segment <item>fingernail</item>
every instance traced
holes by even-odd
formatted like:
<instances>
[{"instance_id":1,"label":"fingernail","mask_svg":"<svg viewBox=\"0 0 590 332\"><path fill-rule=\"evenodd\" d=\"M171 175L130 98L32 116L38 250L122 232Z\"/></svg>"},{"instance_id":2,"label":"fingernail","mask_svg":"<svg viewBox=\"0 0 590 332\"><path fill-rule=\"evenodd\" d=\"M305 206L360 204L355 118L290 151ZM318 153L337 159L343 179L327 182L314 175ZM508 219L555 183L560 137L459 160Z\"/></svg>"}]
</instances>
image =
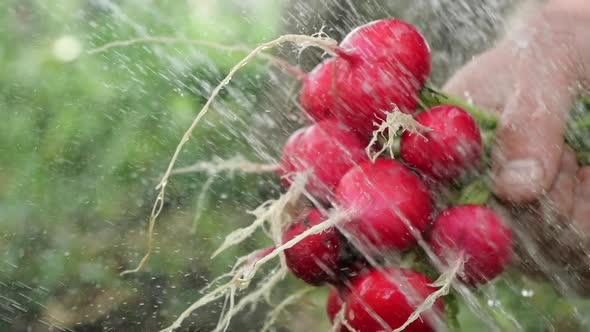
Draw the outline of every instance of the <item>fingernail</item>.
<instances>
[{"instance_id":1,"label":"fingernail","mask_svg":"<svg viewBox=\"0 0 590 332\"><path fill-rule=\"evenodd\" d=\"M502 185L516 187L512 189L521 191L524 190L531 192L539 192L541 189L542 181L544 174L543 168L540 162L534 159L523 159L521 160L516 160L510 161L502 167L501 171L497 179Z\"/></svg>"}]
</instances>

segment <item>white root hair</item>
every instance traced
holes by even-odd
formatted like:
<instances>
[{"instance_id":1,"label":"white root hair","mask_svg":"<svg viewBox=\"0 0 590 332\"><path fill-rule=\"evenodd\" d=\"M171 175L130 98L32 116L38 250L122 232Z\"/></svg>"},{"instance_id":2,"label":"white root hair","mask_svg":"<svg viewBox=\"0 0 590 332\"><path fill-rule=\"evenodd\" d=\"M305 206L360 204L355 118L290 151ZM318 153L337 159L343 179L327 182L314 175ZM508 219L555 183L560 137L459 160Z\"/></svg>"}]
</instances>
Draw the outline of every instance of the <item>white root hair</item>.
<instances>
[{"instance_id":1,"label":"white root hair","mask_svg":"<svg viewBox=\"0 0 590 332\"><path fill-rule=\"evenodd\" d=\"M309 236L320 233L351 217L351 211L337 211L325 221L311 227L299 235L279 246L263 257L251 264L247 264L237 270L232 279L227 283L218 287L194 303L181 314L171 326L161 331L172 331L180 327L182 323L191 313L207 304L212 302L220 298L228 293L233 296L235 291L247 288L261 266L276 257L283 254L285 250L291 248L304 239ZM287 271L286 267L282 263L278 273L272 274L273 282L268 281L260 283L263 285L259 289L249 294L237 305L229 309L225 315L225 318L221 319L218 326L227 326L229 320L237 311L242 309L246 304L253 303L266 296L274 287L279 281L283 279ZM244 304L240 305L244 300Z\"/></svg>"},{"instance_id":2,"label":"white root hair","mask_svg":"<svg viewBox=\"0 0 590 332\"><path fill-rule=\"evenodd\" d=\"M227 235L223 243L212 255L213 258L228 248L238 244L250 237L257 229L261 227L267 222L273 225L281 225L285 224L285 218L289 217L285 212L287 207L297 202L302 197L308 177L306 173L298 173L287 192L281 195L278 199L266 201L256 209L248 212L257 218L249 225L236 230ZM274 239L276 244L278 239Z\"/></svg>"},{"instance_id":3,"label":"white root hair","mask_svg":"<svg viewBox=\"0 0 590 332\"><path fill-rule=\"evenodd\" d=\"M166 170L156 188L158 194L156 199L149 219L147 249L146 253L138 265L133 269L123 271L121 275L138 272L145 266L151 257L153 246L153 231L158 217L162 210L165 194L165 190L176 163L184 146L189 140L195 130L209 110L213 102L219 94L222 89L227 85L238 71L258 55L264 51L288 42L305 47L314 46L318 47L330 54L335 55L338 47L336 41L328 37L323 36L315 37L304 35L287 34L265 43L260 44L233 67L231 69L228 74L215 88L207 101L198 113L191 124L182 137L174 152Z\"/></svg>"},{"instance_id":4,"label":"white root hair","mask_svg":"<svg viewBox=\"0 0 590 332\"><path fill-rule=\"evenodd\" d=\"M342 326L346 327L350 332L359 332L351 326L349 322L347 321L345 313L346 311L346 303L343 303L340 309L335 316L331 332L340 332Z\"/></svg>"},{"instance_id":5,"label":"white root hair","mask_svg":"<svg viewBox=\"0 0 590 332\"><path fill-rule=\"evenodd\" d=\"M298 301L306 295L316 289L309 287L304 287L298 291L293 293L278 304L277 304L273 310L268 313L265 323L262 328L260 332L266 332L270 330L270 329L275 323L278 319L280 315L285 309L288 306L292 305Z\"/></svg>"},{"instance_id":6,"label":"white root hair","mask_svg":"<svg viewBox=\"0 0 590 332\"><path fill-rule=\"evenodd\" d=\"M378 127L373 131L371 140L365 149L368 156L373 162L386 151L389 151L390 156L394 158L394 147L396 143L395 138L402 133L397 134L401 130L403 132L408 131L419 135L425 138L422 133L430 130L430 128L424 126L418 122L409 114L402 113L396 106L392 111L385 113L385 119L380 122L373 122L373 125ZM380 150L373 152L373 146L377 144L381 137L385 140Z\"/></svg>"},{"instance_id":7,"label":"white root hair","mask_svg":"<svg viewBox=\"0 0 590 332\"><path fill-rule=\"evenodd\" d=\"M279 169L279 165L275 164L270 164L258 163L247 160L241 156L238 156L227 160L219 159L215 159L211 161L204 161L198 162L190 166L174 169L170 174L183 174L197 172L205 172L211 175L214 175L222 172L226 172L232 174L237 172L244 173L255 174L273 172L277 171Z\"/></svg>"},{"instance_id":8,"label":"white root hair","mask_svg":"<svg viewBox=\"0 0 590 332\"><path fill-rule=\"evenodd\" d=\"M431 284L434 287L439 287L439 289L431 294L413 311L404 324L392 331L395 332L400 332L407 328L413 322L420 318L420 314L431 309L437 299L438 299L449 294L450 288L457 275L462 273L465 261L462 252L455 261L452 267L441 274L437 280Z\"/></svg>"},{"instance_id":9,"label":"white root hair","mask_svg":"<svg viewBox=\"0 0 590 332\"><path fill-rule=\"evenodd\" d=\"M191 231L192 234L196 234L199 221L205 208L206 204L207 193L217 177L215 175L211 175L206 181L203 185L199 194L197 198L196 205L196 210L194 215L193 220Z\"/></svg>"}]
</instances>

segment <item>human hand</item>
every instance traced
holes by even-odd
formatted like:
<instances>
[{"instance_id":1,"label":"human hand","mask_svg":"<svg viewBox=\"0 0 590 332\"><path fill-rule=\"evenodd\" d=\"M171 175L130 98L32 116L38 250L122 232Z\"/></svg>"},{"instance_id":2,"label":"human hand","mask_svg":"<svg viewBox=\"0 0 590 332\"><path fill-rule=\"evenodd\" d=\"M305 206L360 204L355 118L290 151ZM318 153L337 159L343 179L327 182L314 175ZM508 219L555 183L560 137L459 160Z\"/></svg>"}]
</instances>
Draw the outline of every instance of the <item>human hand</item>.
<instances>
[{"instance_id":1,"label":"human hand","mask_svg":"<svg viewBox=\"0 0 590 332\"><path fill-rule=\"evenodd\" d=\"M581 89L589 87L590 75L590 3L574 0L564 7L568 0L546 6L541 12L490 50L474 59L457 73L447 84L444 90L465 97L478 106L500 113L500 126L497 132L497 140L493 154L494 192L502 199L516 204L528 203L542 198L550 202L561 218L572 221L581 230L590 235L590 167L579 168L571 151L567 151L564 139L565 127L569 112ZM572 6L579 6L578 10Z\"/></svg>"},{"instance_id":2,"label":"human hand","mask_svg":"<svg viewBox=\"0 0 590 332\"><path fill-rule=\"evenodd\" d=\"M565 143L564 134L570 109L580 93L590 85L590 3L584 0L559 0L549 4L538 14L491 49L474 59L451 78L444 90L467 99L477 106L500 114L500 125L496 133L496 141L492 155L494 191L499 198L518 207L512 209L513 228L519 238L517 265L536 275L540 273L561 284L564 279L576 292L590 294L590 264L590 166L579 167L573 152Z\"/></svg>"}]
</instances>

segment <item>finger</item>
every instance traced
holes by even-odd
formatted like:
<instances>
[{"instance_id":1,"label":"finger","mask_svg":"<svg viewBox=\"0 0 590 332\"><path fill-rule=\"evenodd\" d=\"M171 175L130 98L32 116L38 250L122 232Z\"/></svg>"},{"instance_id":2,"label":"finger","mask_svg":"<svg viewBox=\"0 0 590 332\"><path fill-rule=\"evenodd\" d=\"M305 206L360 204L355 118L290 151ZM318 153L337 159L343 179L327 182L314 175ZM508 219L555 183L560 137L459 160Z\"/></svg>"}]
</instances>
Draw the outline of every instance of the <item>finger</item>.
<instances>
[{"instance_id":1,"label":"finger","mask_svg":"<svg viewBox=\"0 0 590 332\"><path fill-rule=\"evenodd\" d=\"M580 169L577 174L578 182L577 182L573 216L574 225L581 231L586 233L590 238L590 166L587 166Z\"/></svg>"},{"instance_id":2,"label":"finger","mask_svg":"<svg viewBox=\"0 0 590 332\"><path fill-rule=\"evenodd\" d=\"M559 171L564 145L563 135L567 115L572 105L573 97L569 89L570 77L553 65L535 61L534 57L528 59L517 67L515 93L509 98L500 120L500 126L496 134L497 141L493 153L493 164L495 179L495 192L500 198L517 203L529 202L539 197L551 188Z\"/></svg>"},{"instance_id":3,"label":"finger","mask_svg":"<svg viewBox=\"0 0 590 332\"><path fill-rule=\"evenodd\" d=\"M508 96L509 88L512 84L510 72L505 70L506 64L509 60L503 48L498 47L493 50L482 54L478 56L458 71L453 76L445 85L443 90L451 94L464 98L479 107L492 111L500 111L504 104L506 96Z\"/></svg>"},{"instance_id":4,"label":"finger","mask_svg":"<svg viewBox=\"0 0 590 332\"><path fill-rule=\"evenodd\" d=\"M544 205L545 208L549 209L548 213L552 212L558 216L562 220L569 220L573 215L575 196L575 191L577 182L576 173L579 167L578 168L576 157L574 153L570 148L566 147L564 151L558 176L553 186L547 196L548 206Z\"/></svg>"}]
</instances>

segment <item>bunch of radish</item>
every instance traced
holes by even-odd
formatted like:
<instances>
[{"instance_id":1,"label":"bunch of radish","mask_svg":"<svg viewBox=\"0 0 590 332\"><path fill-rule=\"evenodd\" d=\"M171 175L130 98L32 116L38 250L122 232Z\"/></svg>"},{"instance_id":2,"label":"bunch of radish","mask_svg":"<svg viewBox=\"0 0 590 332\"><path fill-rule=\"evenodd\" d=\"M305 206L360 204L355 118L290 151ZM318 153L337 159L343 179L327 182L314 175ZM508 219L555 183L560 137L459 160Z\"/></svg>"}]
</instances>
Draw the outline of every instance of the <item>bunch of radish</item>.
<instances>
[{"instance_id":1,"label":"bunch of radish","mask_svg":"<svg viewBox=\"0 0 590 332\"><path fill-rule=\"evenodd\" d=\"M496 116L426 85L431 69L430 49L424 38L412 25L397 19L384 19L355 28L340 44L320 32L313 36L288 34L259 45L234 66L215 88L181 139L157 187L158 193L149 217L147 251L136 268L123 271L122 275L137 272L147 264L152 253L155 223L164 205L165 191L182 150L222 89L242 67L265 50L289 42L301 47L319 47L331 55L309 73L302 73L276 57L266 56L303 81L299 100L309 125L292 134L282 149L280 166L232 162L217 167L212 164L194 165L212 174L221 171L278 171L287 190L276 199L268 200L250 213L256 218L249 226L233 230L214 253L213 257L245 240L263 228L275 245L238 259L231 271L215 281L230 279L218 287L207 287L203 296L184 311L166 331L175 330L194 311L223 297L226 303L214 331L226 331L233 316L241 310L269 298L271 291L289 272L312 286L332 285L326 309L335 331L375 332L380 331L432 331L445 324L445 301L452 287L462 292L468 287L477 288L495 278L505 270L513 255L513 237L507 222L490 207L494 202L481 174L498 121ZM590 118L588 114L572 122L584 132L572 135L568 128L567 141L575 150L580 164L590 161L590 148L584 143ZM258 289L234 303L237 292L247 288L262 265L277 257L281 260L274 270L256 285ZM277 318L274 309L261 330L267 331ZM303 293L297 292L277 306L279 310ZM102 50L124 43L113 43Z\"/></svg>"},{"instance_id":2,"label":"bunch of radish","mask_svg":"<svg viewBox=\"0 0 590 332\"><path fill-rule=\"evenodd\" d=\"M337 330L366 332L387 331L431 331L444 319L444 303L442 299L451 283L462 283L470 287L477 287L495 278L507 267L512 254L512 236L508 225L491 209L482 204L454 204L444 194L448 188L462 188L481 166L484 149L481 129L473 115L459 106L436 102L423 96L431 65L430 50L425 40L413 26L400 20L387 19L373 22L355 29L338 46L334 56L325 60L304 77L300 100L310 124L294 133L283 147L280 171L286 187L290 185L288 174L306 172L309 176L305 187L309 200L296 215L293 222L283 230L283 244L325 220L335 211L346 212L344 217L321 233L308 236L285 251L287 266L295 276L312 285L333 284L326 309ZM401 112L409 125L399 124L398 133L393 126L383 131L384 135L399 135L399 151L392 156L372 158L370 142L378 126L393 112ZM421 273L392 262L390 257L401 257L415 250L425 250L445 282L434 282Z\"/></svg>"}]
</instances>

